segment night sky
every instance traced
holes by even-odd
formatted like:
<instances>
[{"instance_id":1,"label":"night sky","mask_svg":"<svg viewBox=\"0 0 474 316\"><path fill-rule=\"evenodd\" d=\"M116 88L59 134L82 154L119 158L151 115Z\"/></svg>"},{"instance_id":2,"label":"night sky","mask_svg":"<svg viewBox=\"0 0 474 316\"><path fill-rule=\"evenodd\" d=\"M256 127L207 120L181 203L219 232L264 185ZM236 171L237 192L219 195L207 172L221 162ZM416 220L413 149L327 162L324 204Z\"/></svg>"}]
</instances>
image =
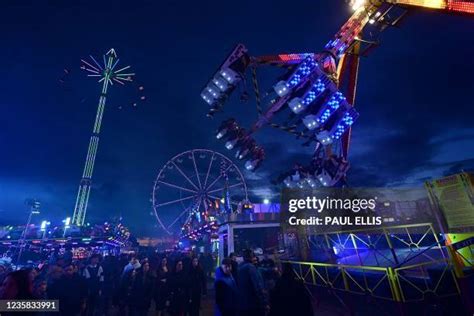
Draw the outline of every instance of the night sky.
<instances>
[{"instance_id":1,"label":"night sky","mask_svg":"<svg viewBox=\"0 0 474 316\"><path fill-rule=\"evenodd\" d=\"M228 116L220 114L213 121L205 117L207 106L199 97L200 90L236 43L244 43L253 55L319 51L352 13L344 1L279 1L73 1L4 1L0 5L1 80L0 91L0 223L24 223L27 216L25 199L34 197L42 202L42 216L58 220L71 216L97 106L99 85L79 70L79 60L91 54L99 56L114 46L123 64L131 64L137 75L137 81L144 86L147 100L135 108L130 105L137 96L133 86L123 89L112 86L106 107L88 211L88 220L93 221L120 214L127 223L140 234L151 234L155 229L149 200L154 180L159 169L173 155L192 148L210 148L226 154L223 144L214 139L215 126ZM421 186L424 180L474 168L474 107L472 95L474 88L474 18L416 11L409 16L401 27L384 31L381 44L361 65L356 105L361 115L354 128L350 157L352 167L348 177L351 186ZM290 168L295 161L307 162L310 156L297 140L273 130L264 130L259 137L266 147L268 159L257 173L248 176L247 183L256 202L266 197L277 199L268 181ZM244 104L234 100L228 105L241 121L250 122L255 117L254 102ZM70 70L70 74L64 77L64 69Z\"/></svg>"}]
</instances>

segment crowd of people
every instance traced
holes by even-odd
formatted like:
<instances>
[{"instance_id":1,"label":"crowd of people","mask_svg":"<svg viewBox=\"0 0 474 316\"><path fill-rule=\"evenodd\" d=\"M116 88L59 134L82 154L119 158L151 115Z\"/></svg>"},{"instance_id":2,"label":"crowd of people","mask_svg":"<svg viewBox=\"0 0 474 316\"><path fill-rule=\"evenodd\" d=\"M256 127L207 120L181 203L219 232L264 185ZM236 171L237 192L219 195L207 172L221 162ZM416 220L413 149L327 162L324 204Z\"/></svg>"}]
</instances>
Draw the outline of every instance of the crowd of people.
<instances>
[{"instance_id":1,"label":"crowd of people","mask_svg":"<svg viewBox=\"0 0 474 316\"><path fill-rule=\"evenodd\" d=\"M235 255L223 259L215 270L217 264L211 254L203 254L196 256L192 253L175 252L166 254L140 255L133 254L116 256L110 255L103 257L95 253L85 260L75 260L70 256L65 255L46 262L14 271L0 264L0 299L15 300L46 299L59 301L59 312L53 315L82 316L113 315L146 316L151 314L159 316L188 316L208 315L201 312L201 302L214 282L215 298L214 314L222 316L285 315L313 315L310 295L293 273L291 266L283 265L283 269L277 269L274 261L266 256L260 262L253 252L249 250L243 253L243 261L239 264ZM46 313L37 313L34 315L50 315Z\"/></svg>"},{"instance_id":2,"label":"crowd of people","mask_svg":"<svg viewBox=\"0 0 474 316\"><path fill-rule=\"evenodd\" d=\"M229 258L224 258L216 271L215 278L215 316L263 316L267 315L274 316L294 315L309 316L313 315L311 296L300 279L295 274L291 264L285 262L279 270L274 261L265 255L262 261L250 250L244 250L243 255L243 261L239 264L235 255L231 254Z\"/></svg>"}]
</instances>

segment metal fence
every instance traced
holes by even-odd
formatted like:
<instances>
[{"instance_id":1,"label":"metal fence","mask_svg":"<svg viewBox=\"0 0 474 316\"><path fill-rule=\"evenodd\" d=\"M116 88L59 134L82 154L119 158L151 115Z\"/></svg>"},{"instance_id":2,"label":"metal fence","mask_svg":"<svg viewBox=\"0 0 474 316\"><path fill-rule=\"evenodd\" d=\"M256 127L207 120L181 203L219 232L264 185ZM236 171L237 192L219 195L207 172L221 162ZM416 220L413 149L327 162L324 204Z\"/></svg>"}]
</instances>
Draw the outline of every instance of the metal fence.
<instances>
[{"instance_id":1,"label":"metal fence","mask_svg":"<svg viewBox=\"0 0 474 316\"><path fill-rule=\"evenodd\" d=\"M295 272L299 278L309 285L325 287L355 294L366 295L397 302L412 302L424 300L427 296L446 297L461 294L452 261L431 223L425 223L356 231L349 231L326 233L308 238L308 242L312 244L316 251L327 252L338 252L341 256L332 262L285 261L292 264Z\"/></svg>"}]
</instances>

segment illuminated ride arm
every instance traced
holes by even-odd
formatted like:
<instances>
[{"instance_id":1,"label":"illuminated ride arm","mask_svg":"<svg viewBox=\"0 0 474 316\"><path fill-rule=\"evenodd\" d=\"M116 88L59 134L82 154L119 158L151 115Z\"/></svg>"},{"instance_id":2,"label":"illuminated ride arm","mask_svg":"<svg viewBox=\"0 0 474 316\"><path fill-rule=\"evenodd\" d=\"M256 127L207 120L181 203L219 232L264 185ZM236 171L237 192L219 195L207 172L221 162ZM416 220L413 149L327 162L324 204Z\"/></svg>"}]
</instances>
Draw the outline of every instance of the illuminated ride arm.
<instances>
[{"instance_id":1,"label":"illuminated ride arm","mask_svg":"<svg viewBox=\"0 0 474 316\"><path fill-rule=\"evenodd\" d=\"M434 9L438 9L462 13L474 14L474 0L466 0L462 1L456 0L387 0L386 2L393 4L403 5L410 6L415 6Z\"/></svg>"},{"instance_id":2,"label":"illuminated ride arm","mask_svg":"<svg viewBox=\"0 0 474 316\"><path fill-rule=\"evenodd\" d=\"M249 170L256 170L265 156L263 149L253 140L253 134L262 127L267 125L293 134L298 138L306 139L308 145L315 140L316 144L315 156L322 147L329 149L334 146L342 149L341 158L347 158L351 127L359 115L352 105L355 98L359 56L366 56L369 50L378 44L377 35L389 26L397 25L406 12L406 7L422 7L469 13L474 13L474 0L465 1L447 0L352 0L351 5L354 13L319 53L304 53L282 54L271 56L250 56L244 45L238 44L201 92L201 96L210 107L208 116L212 116L223 109L223 105L238 86L245 88L247 84L245 73L251 68L252 72L252 83L257 103L258 120L249 128L244 130L233 120L224 123L216 133L216 138L227 139L226 146L228 150L237 150L237 158L249 156L245 166ZM282 67L289 69L270 90L261 95L259 90L256 73L257 67L265 65ZM292 111L282 124L275 123L274 116L287 107ZM246 101L248 96L244 90L240 99ZM263 98L268 107L263 109L261 105ZM367 27L367 31L368 39L363 34ZM399 9L404 13L397 15Z\"/></svg>"}]
</instances>

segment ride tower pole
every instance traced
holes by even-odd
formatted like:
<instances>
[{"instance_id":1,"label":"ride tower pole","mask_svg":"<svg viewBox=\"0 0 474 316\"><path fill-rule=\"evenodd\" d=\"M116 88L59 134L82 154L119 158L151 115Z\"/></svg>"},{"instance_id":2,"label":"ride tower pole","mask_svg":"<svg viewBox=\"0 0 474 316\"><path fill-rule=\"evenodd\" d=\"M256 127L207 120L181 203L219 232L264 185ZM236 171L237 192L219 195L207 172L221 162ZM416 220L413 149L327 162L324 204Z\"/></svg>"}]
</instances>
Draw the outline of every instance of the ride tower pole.
<instances>
[{"instance_id":1,"label":"ride tower pole","mask_svg":"<svg viewBox=\"0 0 474 316\"><path fill-rule=\"evenodd\" d=\"M134 76L134 73L123 73L121 72L131 67L129 65L118 70L114 70L119 62L115 51L112 47L103 58L103 65L98 62L90 55L92 62L90 63L85 60L81 60L83 64L80 69L88 71L88 77L99 77L98 83L102 83L102 87L92 134L90 138L87 154L82 177L80 182L72 219L72 224L78 226L83 226L85 221L92 181L93 171L99 143L99 138L106 100L108 87L115 82L124 85L126 81L132 81L131 77Z\"/></svg>"},{"instance_id":2,"label":"ride tower pole","mask_svg":"<svg viewBox=\"0 0 474 316\"><path fill-rule=\"evenodd\" d=\"M356 42L353 46L352 50L350 54L346 54L342 56L339 62L339 67L337 72L338 86L344 92L346 97L348 101L351 106L355 106L356 95L360 61L360 42ZM341 141L342 149L342 155L347 161L349 152L352 132L351 126L343 136Z\"/></svg>"},{"instance_id":3,"label":"ride tower pole","mask_svg":"<svg viewBox=\"0 0 474 316\"><path fill-rule=\"evenodd\" d=\"M19 248L19 252L17 258L17 264L19 264L22 255L23 249L25 245L29 227L31 223L32 217L35 214L39 214L40 212L40 207L41 203L37 200L33 199L29 199L25 201L26 205L29 206L29 215L24 229L21 235L20 239L18 243Z\"/></svg>"}]
</instances>

